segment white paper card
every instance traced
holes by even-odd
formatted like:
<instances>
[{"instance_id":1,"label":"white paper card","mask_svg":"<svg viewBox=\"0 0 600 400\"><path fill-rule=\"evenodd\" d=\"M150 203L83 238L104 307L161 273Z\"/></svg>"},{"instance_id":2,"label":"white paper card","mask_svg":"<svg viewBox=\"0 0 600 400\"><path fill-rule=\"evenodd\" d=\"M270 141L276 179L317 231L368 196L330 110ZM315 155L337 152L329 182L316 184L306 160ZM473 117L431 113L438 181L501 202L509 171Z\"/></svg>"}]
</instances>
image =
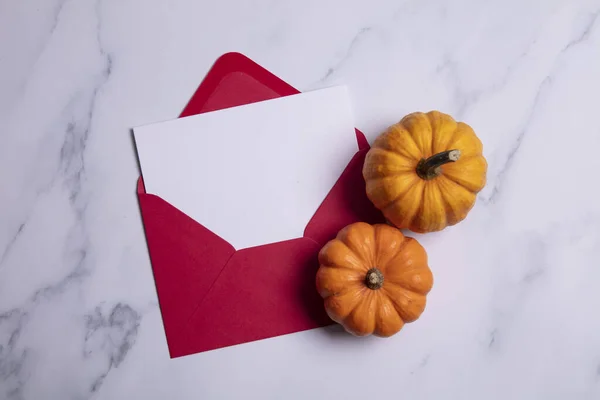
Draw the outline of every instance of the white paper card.
<instances>
[{"instance_id":1,"label":"white paper card","mask_svg":"<svg viewBox=\"0 0 600 400\"><path fill-rule=\"evenodd\" d=\"M347 90L343 85L139 127L133 130L143 177L147 193L157 195L239 249L302 237L307 224L357 150L351 106Z\"/></svg>"}]
</instances>

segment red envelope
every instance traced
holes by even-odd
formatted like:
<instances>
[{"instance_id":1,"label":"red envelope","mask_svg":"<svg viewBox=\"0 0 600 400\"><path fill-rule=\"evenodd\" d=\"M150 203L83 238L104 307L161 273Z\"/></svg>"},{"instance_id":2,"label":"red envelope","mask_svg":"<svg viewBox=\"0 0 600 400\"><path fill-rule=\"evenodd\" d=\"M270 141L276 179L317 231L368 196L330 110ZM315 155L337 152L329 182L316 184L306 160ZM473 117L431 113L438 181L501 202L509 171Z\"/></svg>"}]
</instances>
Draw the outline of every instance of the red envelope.
<instances>
[{"instance_id":1,"label":"red envelope","mask_svg":"<svg viewBox=\"0 0 600 400\"><path fill-rule=\"evenodd\" d=\"M171 358L325 326L332 323L324 311L323 303L315 288L315 276L318 266L317 256L321 247L347 225L360 220L371 223L384 222L383 218L366 197L361 170L365 155L369 148L368 143L363 134L357 130L357 152L306 227L302 238L237 250L227 242L159 197L145 192L142 177L138 182L137 192L169 349ZM299 93L298 91L240 53L228 53L219 58L205 78L182 113L182 117Z\"/></svg>"}]
</instances>

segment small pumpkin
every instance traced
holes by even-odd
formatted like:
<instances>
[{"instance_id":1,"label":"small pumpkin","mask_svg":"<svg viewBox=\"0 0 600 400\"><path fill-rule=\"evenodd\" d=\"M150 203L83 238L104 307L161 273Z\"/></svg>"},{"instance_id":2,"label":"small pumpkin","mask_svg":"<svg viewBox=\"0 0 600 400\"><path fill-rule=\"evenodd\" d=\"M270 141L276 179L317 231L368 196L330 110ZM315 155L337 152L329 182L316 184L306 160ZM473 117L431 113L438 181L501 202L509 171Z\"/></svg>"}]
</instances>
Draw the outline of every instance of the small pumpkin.
<instances>
[{"instance_id":1,"label":"small pumpkin","mask_svg":"<svg viewBox=\"0 0 600 400\"><path fill-rule=\"evenodd\" d=\"M406 228L419 233L438 231L462 221L474 205L477 194L486 184L487 163L482 153L482 144L471 127L463 122L457 122L449 115L436 111L426 113L416 112L406 116L399 122L391 126L375 140L373 145L367 154L363 168L367 195L374 205L381 210L389 222L399 228Z\"/></svg>"},{"instance_id":2,"label":"small pumpkin","mask_svg":"<svg viewBox=\"0 0 600 400\"><path fill-rule=\"evenodd\" d=\"M319 267L316 278L317 290L323 298L326 311L330 318L339 323L349 332L357 336L374 335L388 337L396 333L407 323L417 320L425 309L427 293L432 289L433 277L427 262L427 254L421 245L415 239L405 236L397 229L385 224L370 225L361 221L347 226L338 233L337 237L326 244L319 253Z\"/></svg>"}]
</instances>

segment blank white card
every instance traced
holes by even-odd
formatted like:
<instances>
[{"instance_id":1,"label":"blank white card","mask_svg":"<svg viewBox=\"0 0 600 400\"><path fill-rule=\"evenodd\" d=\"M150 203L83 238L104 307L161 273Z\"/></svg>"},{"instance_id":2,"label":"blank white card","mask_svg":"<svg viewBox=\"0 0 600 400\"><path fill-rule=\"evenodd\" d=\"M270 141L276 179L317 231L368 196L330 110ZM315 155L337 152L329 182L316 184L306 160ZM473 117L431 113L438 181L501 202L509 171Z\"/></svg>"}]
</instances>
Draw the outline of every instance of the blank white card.
<instances>
[{"instance_id":1,"label":"blank white card","mask_svg":"<svg viewBox=\"0 0 600 400\"><path fill-rule=\"evenodd\" d=\"M357 150L351 106L347 89L341 86L324 89L139 127L133 130L143 177L147 193L157 195L239 249L301 237L307 224Z\"/></svg>"}]
</instances>

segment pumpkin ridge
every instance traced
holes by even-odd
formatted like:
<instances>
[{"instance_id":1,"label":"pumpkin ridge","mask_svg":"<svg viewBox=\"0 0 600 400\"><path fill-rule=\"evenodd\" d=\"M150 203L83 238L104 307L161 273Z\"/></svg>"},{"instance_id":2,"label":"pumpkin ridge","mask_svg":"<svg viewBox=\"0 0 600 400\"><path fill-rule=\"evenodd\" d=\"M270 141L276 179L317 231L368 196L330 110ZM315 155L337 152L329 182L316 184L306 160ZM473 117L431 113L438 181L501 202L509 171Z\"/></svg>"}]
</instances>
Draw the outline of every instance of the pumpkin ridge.
<instances>
[{"instance_id":1,"label":"pumpkin ridge","mask_svg":"<svg viewBox=\"0 0 600 400\"><path fill-rule=\"evenodd\" d=\"M405 278L409 278L401 281L393 279L388 279L389 284L388 288L400 288L412 294L416 294L424 296L427 296L433 287L434 281L433 275L428 267L424 267L420 266L415 268L414 268L412 272L408 274ZM416 276L424 276L426 275L430 275L430 280L429 282L422 280L418 282L412 281L409 281Z\"/></svg>"},{"instance_id":2,"label":"pumpkin ridge","mask_svg":"<svg viewBox=\"0 0 600 400\"><path fill-rule=\"evenodd\" d=\"M339 269L343 269L357 272L358 270L348 265L332 264L321 261L318 263L323 266L328 268ZM350 249L341 240L340 242L346 247L347 247L350 252L355 256L357 255ZM361 261L363 260L357 257L356 256L357 260Z\"/></svg>"},{"instance_id":3,"label":"pumpkin ridge","mask_svg":"<svg viewBox=\"0 0 600 400\"><path fill-rule=\"evenodd\" d=\"M346 244L343 240L339 239L334 239L340 242L357 260L361 262L362 266L361 271L362 273L364 268L364 270L365 274L368 269L368 268L365 264L364 260L360 257L358 255L355 251ZM336 267L345 268L353 270L355 270L353 267L344 265L344 266L340 265L336 265ZM328 264L324 264L325 266L329 266Z\"/></svg>"},{"instance_id":4,"label":"pumpkin ridge","mask_svg":"<svg viewBox=\"0 0 600 400\"><path fill-rule=\"evenodd\" d=\"M385 274L388 282L396 286L401 286L411 291L425 295L430 291L433 284L433 275L429 267L427 254L425 250L415 238L407 237L406 243L403 249L397 256L390 260ZM424 273L430 274L432 279L431 286L428 290L419 291L422 290L418 288L412 289L407 287L398 282L405 282L395 278L408 274L409 276L425 274ZM406 257L406 253L411 256Z\"/></svg>"},{"instance_id":5,"label":"pumpkin ridge","mask_svg":"<svg viewBox=\"0 0 600 400\"><path fill-rule=\"evenodd\" d=\"M442 194L442 198L444 202L447 216L447 222L450 227L460 222L464 217L461 218L460 212L460 208L456 210L452 208L450 199L451 197L449 193L451 191L463 190L468 193L474 196L471 202L474 206L476 199L476 194L475 194L467 188L444 175L442 175L436 183L439 187L440 193ZM448 217L449 214L456 221L452 222ZM441 184L445 179L448 183ZM451 188L451 185L456 185L456 188Z\"/></svg>"},{"instance_id":6,"label":"pumpkin ridge","mask_svg":"<svg viewBox=\"0 0 600 400\"><path fill-rule=\"evenodd\" d=\"M319 252L318 259L319 264L334 268L342 268L363 273L367 272L367 269L362 258L357 256L354 251L347 246L343 241L336 237L336 238L329 241ZM349 252L353 259L349 261L344 259L338 260L333 260L328 255L332 250L330 249L338 247L338 251ZM329 262L327 261L333 261L336 263ZM337 254L337 251L333 252Z\"/></svg>"},{"instance_id":7,"label":"pumpkin ridge","mask_svg":"<svg viewBox=\"0 0 600 400\"><path fill-rule=\"evenodd\" d=\"M366 178L366 180L371 181L375 181L382 180L390 178L396 178L401 177L405 175L413 175L415 171L411 168L412 169L408 169L405 171L398 171L393 173L389 173L384 176L378 177L370 177Z\"/></svg>"},{"instance_id":8,"label":"pumpkin ridge","mask_svg":"<svg viewBox=\"0 0 600 400\"><path fill-rule=\"evenodd\" d=\"M362 169L362 175L365 180L376 179L411 172L415 169L418 161L414 157L405 155L392 150L375 146L367 153ZM371 166L383 165L392 167L382 171L376 168L368 168Z\"/></svg>"},{"instance_id":9,"label":"pumpkin ridge","mask_svg":"<svg viewBox=\"0 0 600 400\"><path fill-rule=\"evenodd\" d=\"M402 284L394 282L393 282L388 279L384 283L384 288L387 284L387 287L395 287L403 290L412 294L423 296L427 295L426 294L420 293L412 289L408 288ZM388 294L389 296L389 294L386 290L386 294Z\"/></svg>"},{"instance_id":10,"label":"pumpkin ridge","mask_svg":"<svg viewBox=\"0 0 600 400\"><path fill-rule=\"evenodd\" d=\"M403 126L397 126L393 125L393 126L388 127L388 129L382 133L380 137L376 138L371 147L371 149L377 149L390 151L394 153L404 157L410 160L418 160L423 157L422 151L414 140L412 136L408 130ZM391 150L387 140L384 139L396 136L406 136L413 146L417 153L412 154L404 148L400 149L399 151Z\"/></svg>"},{"instance_id":11,"label":"pumpkin ridge","mask_svg":"<svg viewBox=\"0 0 600 400\"><path fill-rule=\"evenodd\" d=\"M436 133L433 128L432 120L432 115L433 111L431 111L426 113L427 118L429 121L429 122L431 129L431 147L430 151L432 155L436 154L434 147L435 147L435 141Z\"/></svg>"},{"instance_id":12,"label":"pumpkin ridge","mask_svg":"<svg viewBox=\"0 0 600 400\"><path fill-rule=\"evenodd\" d=\"M415 146L419 151L421 154L422 157L423 155L423 151L420 147L418 143L417 143L409 129L403 124L401 122L401 125L402 129L406 131L409 134L407 135ZM399 129L399 127L395 126L394 127L395 130ZM413 158L412 156L409 158Z\"/></svg>"},{"instance_id":13,"label":"pumpkin ridge","mask_svg":"<svg viewBox=\"0 0 600 400\"><path fill-rule=\"evenodd\" d=\"M367 336L373 333L377 327L376 314L377 310L376 306L379 304L373 304L373 299L374 295L373 291L369 290L361 295L365 296L361 298L354 306L348 315L343 319L343 323L351 327L355 335L360 336ZM366 319L373 318L372 324L374 329L368 330L358 333L358 328L359 327L355 326L356 321L352 318L355 318L357 313L364 314L369 314ZM369 322L365 321L361 321L364 322Z\"/></svg>"},{"instance_id":14,"label":"pumpkin ridge","mask_svg":"<svg viewBox=\"0 0 600 400\"><path fill-rule=\"evenodd\" d=\"M458 163L461 161L466 161L471 159L474 158L482 157L482 154L480 153L478 154L470 154L463 156L461 154L461 158L456 162Z\"/></svg>"},{"instance_id":15,"label":"pumpkin ridge","mask_svg":"<svg viewBox=\"0 0 600 400\"><path fill-rule=\"evenodd\" d=\"M332 296L337 296L345 294L350 290L358 290L362 288L362 273L353 269L345 268L337 268L321 264L318 272L317 273L317 287L321 295L325 298ZM327 284L322 284L323 280L326 282L336 278L344 280L343 289L334 292L326 290L329 295L323 296L323 290ZM347 277L337 276L339 277L327 276L327 269L336 270L338 269L349 272ZM348 275L352 279L347 279ZM356 275L356 277L352 277L351 275Z\"/></svg>"},{"instance_id":16,"label":"pumpkin ridge","mask_svg":"<svg viewBox=\"0 0 600 400\"><path fill-rule=\"evenodd\" d=\"M359 285L352 287L348 287L338 292L332 292L328 295L326 296L322 296L324 300L325 300L331 297L337 297L342 296L347 294L351 291L361 290L362 289Z\"/></svg>"},{"instance_id":17,"label":"pumpkin ridge","mask_svg":"<svg viewBox=\"0 0 600 400\"><path fill-rule=\"evenodd\" d=\"M431 203L428 208L431 210L437 207L440 212L440 221L443 217L443 221L440 225L439 221L437 222L438 226L438 231L442 229L448 225L448 219L447 210L444 198L439 185L438 182L431 182L431 185L429 187L429 195L440 201L435 201L436 206L434 206Z\"/></svg>"},{"instance_id":18,"label":"pumpkin ridge","mask_svg":"<svg viewBox=\"0 0 600 400\"><path fill-rule=\"evenodd\" d=\"M340 237L340 234L345 231L343 229L338 235L337 241L338 239L357 259L357 260L361 261L365 272L371 267L373 266L375 253L375 249L373 246L369 246L368 253L370 253L365 255L370 259L364 259L360 252L349 245L345 240ZM358 222L354 225L362 224L368 226L372 235L373 244L375 244L375 229L370 225L362 222ZM346 232L346 241L348 237Z\"/></svg>"},{"instance_id":19,"label":"pumpkin ridge","mask_svg":"<svg viewBox=\"0 0 600 400\"><path fill-rule=\"evenodd\" d=\"M417 196L416 194L418 191L417 189L413 190L414 186L422 185L424 188L425 181L419 179L415 179L415 184L410 186L410 188L403 197L398 199L386 207L380 209L384 215L396 228L401 229L410 226L409 222L413 220L419 211L421 206L419 201L419 206L413 211L410 220L401 224L397 224L393 217L388 215L391 209L393 215L395 214L393 208L397 204L403 201L405 197L410 195L410 197ZM423 192L423 187L421 190L421 199ZM409 214L407 213L402 215Z\"/></svg>"},{"instance_id":20,"label":"pumpkin ridge","mask_svg":"<svg viewBox=\"0 0 600 400\"><path fill-rule=\"evenodd\" d=\"M392 261L401 253L411 240L415 240L413 238L407 237L403 235L403 239L402 241L394 253L393 256L389 258L389 259L385 265L381 265L379 266L383 273L384 273L384 277L387 270L387 268Z\"/></svg>"},{"instance_id":21,"label":"pumpkin ridge","mask_svg":"<svg viewBox=\"0 0 600 400\"><path fill-rule=\"evenodd\" d=\"M374 147L374 151L375 150L385 153L388 153L397 158L402 158L410 161L415 163L415 167L416 165L416 161L413 157L409 155L405 155L386 148L380 147ZM412 166L406 170L407 172L412 170ZM385 175L388 176L390 175Z\"/></svg>"},{"instance_id":22,"label":"pumpkin ridge","mask_svg":"<svg viewBox=\"0 0 600 400\"><path fill-rule=\"evenodd\" d=\"M398 330L394 329L396 333L401 330L404 325L404 321L396 309L392 301L386 293L385 294L378 291L376 294L378 298L378 306L377 311L375 315L375 327L374 334L380 337L384 337L391 336L388 334L383 334L381 325L383 325L386 318L380 318L381 314L388 304L389 306L390 313L394 313L400 322L400 326Z\"/></svg>"},{"instance_id":23,"label":"pumpkin ridge","mask_svg":"<svg viewBox=\"0 0 600 400\"><path fill-rule=\"evenodd\" d=\"M404 322L411 322L417 319L421 315L425 308L427 299L425 295L408 290L401 287L397 285L389 285L395 288L405 292L409 295L412 295L415 299L418 298L423 301L423 309L418 311L418 315L410 315L408 310L405 310L405 305L397 303L397 296L387 290L385 293L387 294L399 315ZM409 306L413 304L414 300L409 299L408 304Z\"/></svg>"},{"instance_id":24,"label":"pumpkin ridge","mask_svg":"<svg viewBox=\"0 0 600 400\"><path fill-rule=\"evenodd\" d=\"M476 195L479 192L476 192L470 189L461 183L459 182L453 177L447 174L443 174L444 177L449 180L458 185L462 187L466 190Z\"/></svg>"},{"instance_id":25,"label":"pumpkin ridge","mask_svg":"<svg viewBox=\"0 0 600 400\"><path fill-rule=\"evenodd\" d=\"M387 202L380 206L381 209L384 209L390 206L397 201L404 197L410 190L412 186L410 185L406 185L406 190L402 192L394 198L388 202ZM409 171L401 173L400 173L393 175L389 175L385 177L380 178L370 179L370 181L374 181L381 180L389 178L397 178L404 175L413 174ZM416 179L412 179L415 180L416 182Z\"/></svg>"},{"instance_id":26,"label":"pumpkin ridge","mask_svg":"<svg viewBox=\"0 0 600 400\"><path fill-rule=\"evenodd\" d=\"M456 218L455 212L452 208L445 192L440 185L439 181L435 182L435 183L438 187L439 192L440 192L443 203L446 216L446 222L447 226L452 226L456 224L458 222L452 222L448 217L448 215L451 215L455 220ZM447 178L444 176L440 176L440 178Z\"/></svg>"},{"instance_id":27,"label":"pumpkin ridge","mask_svg":"<svg viewBox=\"0 0 600 400\"><path fill-rule=\"evenodd\" d=\"M483 150L483 145L480 139L475 132L472 126L464 122L460 121L461 122L457 122L457 127L451 141L447 144L450 146L456 141L461 139L457 139L456 135L460 132L466 134L467 141L474 140L478 145L478 147L481 147L480 152L481 154Z\"/></svg>"},{"instance_id":28,"label":"pumpkin ridge","mask_svg":"<svg viewBox=\"0 0 600 400\"><path fill-rule=\"evenodd\" d=\"M364 291L369 289L365 287L359 287L354 289L355 293L354 296L350 296L351 291L347 291L341 294L328 296L324 299L326 311L330 318L339 323L343 324L348 317L352 314L358 305L363 299L362 296L364 296ZM349 298L342 298L342 302L348 301L350 305L348 313L345 315L341 315L333 312L331 305L328 308L327 303L331 302L335 303L340 301L340 297L344 297L349 296Z\"/></svg>"},{"instance_id":29,"label":"pumpkin ridge","mask_svg":"<svg viewBox=\"0 0 600 400\"><path fill-rule=\"evenodd\" d=\"M455 136L458 126L457 121L451 116L437 110L433 110L426 113L429 118L432 128L432 154L434 155L438 153L446 151L451 148L449 146ZM449 124L452 125L452 129L449 128ZM436 129L433 129L434 125Z\"/></svg>"},{"instance_id":30,"label":"pumpkin ridge","mask_svg":"<svg viewBox=\"0 0 600 400\"><path fill-rule=\"evenodd\" d=\"M405 116L400 122L401 126L408 132L415 145L421 153L421 157L427 158L427 150L430 150L422 147L417 141L414 136L415 133L410 130L405 124L405 121L414 118L415 115L420 114L425 116L424 121L426 121L429 126L429 130L431 131L431 141L433 147L433 128L429 116L425 113L415 113ZM419 134L423 134L420 131Z\"/></svg>"},{"instance_id":31,"label":"pumpkin ridge","mask_svg":"<svg viewBox=\"0 0 600 400\"><path fill-rule=\"evenodd\" d=\"M423 185L421 196L420 199L420 203L418 208L414 214L408 226L412 228L409 229L413 230L412 227L414 227L416 218L419 216L423 213L425 202L424 203L424 198L427 182ZM416 230L417 232L420 230Z\"/></svg>"},{"instance_id":32,"label":"pumpkin ridge","mask_svg":"<svg viewBox=\"0 0 600 400\"><path fill-rule=\"evenodd\" d=\"M452 147L451 145L454 141L456 137L457 133L459 130L459 122L457 122L456 129L455 128L453 132L452 130L452 135L450 139L448 140L447 145L448 149Z\"/></svg>"},{"instance_id":33,"label":"pumpkin ridge","mask_svg":"<svg viewBox=\"0 0 600 400\"><path fill-rule=\"evenodd\" d=\"M369 289L368 291L366 287L362 287L356 290L358 292L356 296L355 295L355 299L354 303L350 308L350 310L347 315L342 318L340 322L345 323L349 317L353 314L359 305L359 304L365 300L362 296L368 295Z\"/></svg>"},{"instance_id":34,"label":"pumpkin ridge","mask_svg":"<svg viewBox=\"0 0 600 400\"><path fill-rule=\"evenodd\" d=\"M371 302L371 307L373 311L372 317L373 319L373 330L371 334L377 331L378 325L377 317L381 303L380 300L380 295L379 291L372 291L371 296L368 300L372 301Z\"/></svg>"}]
</instances>

